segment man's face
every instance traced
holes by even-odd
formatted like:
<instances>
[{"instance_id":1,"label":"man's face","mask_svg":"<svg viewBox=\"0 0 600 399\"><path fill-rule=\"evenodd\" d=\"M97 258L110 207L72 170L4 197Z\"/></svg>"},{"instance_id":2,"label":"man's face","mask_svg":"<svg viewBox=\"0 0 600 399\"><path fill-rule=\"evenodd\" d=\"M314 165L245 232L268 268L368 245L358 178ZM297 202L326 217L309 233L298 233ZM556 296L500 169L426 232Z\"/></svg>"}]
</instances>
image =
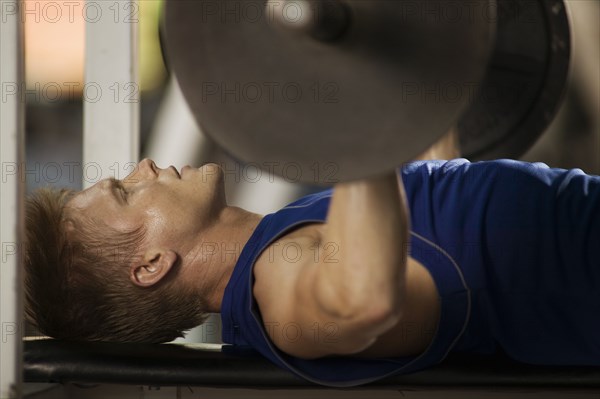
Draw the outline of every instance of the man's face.
<instances>
[{"instance_id":1,"label":"man's face","mask_svg":"<svg viewBox=\"0 0 600 399\"><path fill-rule=\"evenodd\" d=\"M179 172L173 167L159 169L152 160L145 159L139 163L134 171L122 180L106 179L75 195L67 204L67 211L76 217L80 213L96 221L101 221L120 231L130 231L141 226L145 227L147 243L163 245L178 244L198 235L202 230L215 221L221 211L226 205L225 201L222 169L214 164L208 164L198 169L186 166Z\"/></svg>"}]
</instances>

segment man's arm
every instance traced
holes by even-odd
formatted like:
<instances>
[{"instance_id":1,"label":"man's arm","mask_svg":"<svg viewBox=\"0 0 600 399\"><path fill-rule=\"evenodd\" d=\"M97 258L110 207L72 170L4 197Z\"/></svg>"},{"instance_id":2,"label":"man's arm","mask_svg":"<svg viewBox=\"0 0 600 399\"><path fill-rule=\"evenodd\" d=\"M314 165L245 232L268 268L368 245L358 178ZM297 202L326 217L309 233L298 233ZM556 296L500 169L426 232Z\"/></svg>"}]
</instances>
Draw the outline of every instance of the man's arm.
<instances>
[{"instance_id":1,"label":"man's arm","mask_svg":"<svg viewBox=\"0 0 600 399\"><path fill-rule=\"evenodd\" d=\"M406 295L405 278L409 226L404 191L394 171L382 177L337 185L331 200L326 224L317 235L300 233L287 239L306 249L320 247L318 259L311 257L304 262L291 264L280 254L269 264L264 253L258 261L254 273L260 277L255 281L254 294L259 304L265 326L271 339L281 351L305 359L334 355L356 354L371 346L379 336L397 324L403 312L402 304ZM292 337L282 327L292 325L300 332ZM335 247L335 255L322 249Z\"/></svg>"},{"instance_id":2,"label":"man's arm","mask_svg":"<svg viewBox=\"0 0 600 399\"><path fill-rule=\"evenodd\" d=\"M324 260L317 265L315 293L316 299L326 313L333 317L360 325L372 326L362 333L368 338L373 339L396 323L402 314L402 305L405 294L405 276L409 223L404 190L400 180L394 171L384 176L361 181L339 184L335 188L328 213L327 222L322 238L322 243L333 243L339 249L336 257L337 263L328 262Z\"/></svg>"},{"instance_id":3,"label":"man's arm","mask_svg":"<svg viewBox=\"0 0 600 399\"><path fill-rule=\"evenodd\" d=\"M405 281L409 227L404 190L394 170L386 176L336 185L330 204L326 224L319 228L319 234L300 232L288 238L311 254L316 253L309 248L319 247L318 258L308 257L303 262L291 263L278 251L274 251L275 259L269 259L266 252L258 259L254 271L256 278L253 293L259 305L266 331L276 346L285 353L307 359L333 355L356 354L371 346L379 336L396 325L404 312L402 306L406 296ZM285 326L292 326L299 331L291 337ZM324 249L335 247L335 253Z\"/></svg>"}]
</instances>

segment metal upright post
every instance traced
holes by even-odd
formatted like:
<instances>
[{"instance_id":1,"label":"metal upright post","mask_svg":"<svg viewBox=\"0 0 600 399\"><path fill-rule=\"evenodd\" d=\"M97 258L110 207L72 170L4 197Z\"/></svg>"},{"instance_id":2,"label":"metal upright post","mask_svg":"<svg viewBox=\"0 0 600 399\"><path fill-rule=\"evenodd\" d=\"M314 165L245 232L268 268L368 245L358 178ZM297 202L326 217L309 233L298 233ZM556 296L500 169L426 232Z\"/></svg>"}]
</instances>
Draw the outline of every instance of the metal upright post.
<instances>
[{"instance_id":1,"label":"metal upright post","mask_svg":"<svg viewBox=\"0 0 600 399\"><path fill-rule=\"evenodd\" d=\"M0 83L1 87L0 112L0 164L1 168L0 191L0 314L1 328L0 351L0 398L20 398L22 378L22 288L21 259L23 247L22 230L24 219L22 213L24 186L22 171L24 159L24 107L22 93L24 84L23 71L22 22L20 18L20 9L21 3L17 0L0 0Z\"/></svg>"},{"instance_id":2,"label":"metal upright post","mask_svg":"<svg viewBox=\"0 0 600 399\"><path fill-rule=\"evenodd\" d=\"M83 177L84 188L93 184L102 178L111 177L121 178L131 171L139 156L139 106L140 88L138 82L137 63L137 34L140 15L137 0L93 1L86 0L86 36L84 104Z\"/></svg>"}]
</instances>

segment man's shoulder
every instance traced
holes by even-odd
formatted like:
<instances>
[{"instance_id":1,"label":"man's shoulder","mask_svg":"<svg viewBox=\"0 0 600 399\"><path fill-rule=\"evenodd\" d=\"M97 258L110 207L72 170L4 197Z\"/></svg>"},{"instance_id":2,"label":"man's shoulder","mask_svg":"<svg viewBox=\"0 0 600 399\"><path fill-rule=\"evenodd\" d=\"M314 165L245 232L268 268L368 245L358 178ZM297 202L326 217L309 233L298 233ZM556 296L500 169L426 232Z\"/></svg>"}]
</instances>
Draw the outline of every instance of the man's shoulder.
<instances>
[{"instance_id":1,"label":"man's shoulder","mask_svg":"<svg viewBox=\"0 0 600 399\"><path fill-rule=\"evenodd\" d=\"M258 257L253 268L254 280L253 292L262 313L269 311L275 311L275 307L282 304L281 300L285 295L295 284L303 268L306 268L318 261L319 250L324 225L319 223L311 223L295 229L271 243Z\"/></svg>"},{"instance_id":2,"label":"man's shoulder","mask_svg":"<svg viewBox=\"0 0 600 399\"><path fill-rule=\"evenodd\" d=\"M310 299L311 286L314 280L320 242L322 224L310 224L297 229L275 241L264 250L257 259L253 269L254 277L253 294L260 312L264 329L274 345L284 352L291 355L304 358L324 356L328 353L315 351L315 343L309 339L313 322L319 319L315 305ZM286 335L287 329L290 325L298 331L298 339L290 341ZM303 315L297 311L299 303L302 303Z\"/></svg>"}]
</instances>

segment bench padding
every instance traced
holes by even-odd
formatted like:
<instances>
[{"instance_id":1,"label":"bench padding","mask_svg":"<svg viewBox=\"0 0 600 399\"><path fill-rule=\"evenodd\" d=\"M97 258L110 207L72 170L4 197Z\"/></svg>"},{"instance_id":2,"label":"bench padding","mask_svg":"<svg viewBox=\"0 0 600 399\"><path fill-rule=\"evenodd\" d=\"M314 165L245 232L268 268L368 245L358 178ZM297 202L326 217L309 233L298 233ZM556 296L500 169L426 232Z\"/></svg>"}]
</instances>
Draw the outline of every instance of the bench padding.
<instances>
[{"instance_id":1,"label":"bench padding","mask_svg":"<svg viewBox=\"0 0 600 399\"><path fill-rule=\"evenodd\" d=\"M50 340L26 341L24 354L25 382L43 382L108 383L159 386L191 386L276 388L287 387L315 387L311 384L284 370L280 369L253 351L233 354L220 350L210 350L174 344L154 345L144 344L79 343ZM476 387L538 388L545 387L580 389L600 388L600 367L573 367L535 366L516 363L503 356L478 356L454 354L440 365L420 372L392 377L369 384L373 386Z\"/></svg>"}]
</instances>

